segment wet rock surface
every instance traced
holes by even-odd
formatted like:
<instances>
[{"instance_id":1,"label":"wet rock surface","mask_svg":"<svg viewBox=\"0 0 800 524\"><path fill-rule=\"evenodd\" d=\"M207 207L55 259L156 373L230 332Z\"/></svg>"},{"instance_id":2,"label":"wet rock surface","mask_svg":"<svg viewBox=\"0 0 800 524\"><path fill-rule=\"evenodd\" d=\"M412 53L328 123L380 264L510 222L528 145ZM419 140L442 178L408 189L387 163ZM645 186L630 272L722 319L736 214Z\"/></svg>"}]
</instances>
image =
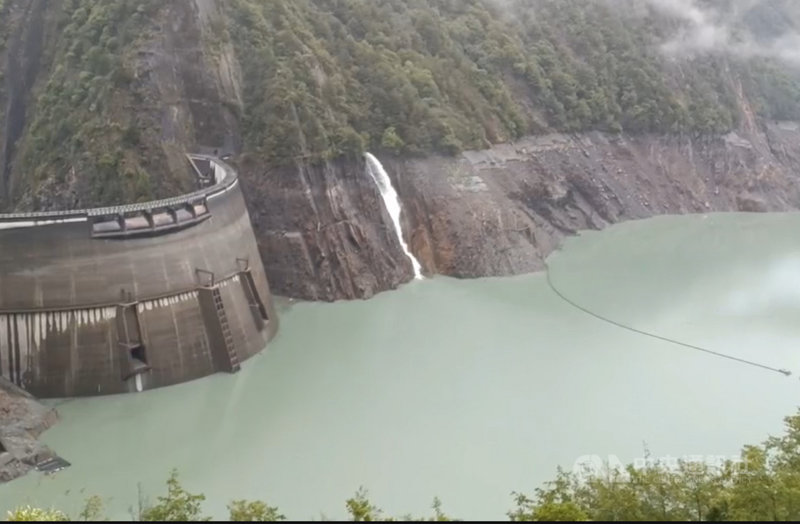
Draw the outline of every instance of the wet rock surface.
<instances>
[{"instance_id":1,"label":"wet rock surface","mask_svg":"<svg viewBox=\"0 0 800 524\"><path fill-rule=\"evenodd\" d=\"M57 422L58 416L55 409L43 405L30 395L0 377L0 483L7 482L25 474L36 467L36 465L56 457L52 451L37 440L40 434Z\"/></svg>"},{"instance_id":2,"label":"wet rock surface","mask_svg":"<svg viewBox=\"0 0 800 524\"><path fill-rule=\"evenodd\" d=\"M667 214L786 211L800 208L800 126L789 122L773 122L717 137L634 136L597 133L536 136L455 157L400 158L378 155L394 183L403 205L402 221L408 243L427 274L472 277L511 275L541 270L548 255L568 236L587 229L600 229L617 222ZM412 269L390 228L391 222L361 159L272 170L261 167L257 159L250 159L242 169L251 214L272 287L281 295L318 300L368 297L412 279Z\"/></svg>"},{"instance_id":3,"label":"wet rock surface","mask_svg":"<svg viewBox=\"0 0 800 524\"><path fill-rule=\"evenodd\" d=\"M601 229L613 223L659 215L722 212L758 212L795 210L800 206L800 135L793 126L773 124L756 133L693 140L688 138L611 136L598 133L574 136L556 135L534 137L480 152L466 153L459 158L398 161L393 167L410 224L412 250L418 255L429 272L461 277L511 275L543 269L546 258L565 237L587 229Z\"/></svg>"},{"instance_id":4,"label":"wet rock surface","mask_svg":"<svg viewBox=\"0 0 800 524\"><path fill-rule=\"evenodd\" d=\"M392 224L375 183L365 171L363 162L332 162L320 165L300 164L294 168L264 169L257 159L243 159L240 173L257 241L273 292L283 296L315 300L367 298L379 291L394 288L413 276L413 268L399 245Z\"/></svg>"}]
</instances>

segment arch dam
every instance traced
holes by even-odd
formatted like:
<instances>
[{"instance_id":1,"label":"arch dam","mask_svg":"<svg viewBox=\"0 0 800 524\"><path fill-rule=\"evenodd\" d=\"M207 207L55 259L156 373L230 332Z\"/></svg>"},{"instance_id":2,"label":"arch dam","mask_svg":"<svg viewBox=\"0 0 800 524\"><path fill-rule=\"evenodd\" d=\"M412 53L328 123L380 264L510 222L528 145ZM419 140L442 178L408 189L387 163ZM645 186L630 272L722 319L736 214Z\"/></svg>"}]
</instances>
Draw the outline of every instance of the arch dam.
<instances>
[{"instance_id":1,"label":"arch dam","mask_svg":"<svg viewBox=\"0 0 800 524\"><path fill-rule=\"evenodd\" d=\"M277 316L236 171L215 156L187 155L201 189L179 197L139 204L83 210L0 215L0 375L41 398L99 395L141 391L191 380L219 372L237 372L241 361L261 351L277 331Z\"/></svg>"}]
</instances>

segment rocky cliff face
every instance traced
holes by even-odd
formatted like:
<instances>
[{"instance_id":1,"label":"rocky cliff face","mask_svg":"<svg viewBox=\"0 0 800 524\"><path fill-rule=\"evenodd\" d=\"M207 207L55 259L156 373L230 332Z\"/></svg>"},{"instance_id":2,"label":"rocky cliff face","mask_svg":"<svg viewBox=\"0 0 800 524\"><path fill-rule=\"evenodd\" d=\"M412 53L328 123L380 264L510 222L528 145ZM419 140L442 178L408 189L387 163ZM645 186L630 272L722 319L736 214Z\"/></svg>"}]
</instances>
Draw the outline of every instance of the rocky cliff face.
<instances>
[{"instance_id":1,"label":"rocky cliff face","mask_svg":"<svg viewBox=\"0 0 800 524\"><path fill-rule=\"evenodd\" d=\"M3 124L0 130L0 201L9 194L11 173L16 145L23 132L26 119L26 111L39 68L43 50L44 16L44 1L35 0L27 3L11 3L7 6L5 15L9 20L8 25L3 28L2 40L7 49L0 93L0 107L4 107Z\"/></svg>"},{"instance_id":2,"label":"rocky cliff face","mask_svg":"<svg viewBox=\"0 0 800 524\"><path fill-rule=\"evenodd\" d=\"M798 126L786 123L747 137L733 133L723 137L696 140L654 136L636 137L590 134L571 137L556 135L532 138L480 152L467 153L457 160L437 159L394 163L401 194L406 197L412 245L429 271L463 277L514 274L542 269L544 260L560 243L563 238L584 229L599 229L613 223L663 214L705 213L715 211L784 211L800 206Z\"/></svg>"},{"instance_id":3,"label":"rocky cliff face","mask_svg":"<svg viewBox=\"0 0 800 524\"><path fill-rule=\"evenodd\" d=\"M43 461L55 457L51 451L36 440L39 435L58 421L56 409L44 407L28 394L0 377L0 483L12 480L24 474Z\"/></svg>"},{"instance_id":4,"label":"rocky cliff face","mask_svg":"<svg viewBox=\"0 0 800 524\"><path fill-rule=\"evenodd\" d=\"M315 166L300 162L295 168L268 169L256 158L244 159L241 170L254 229L273 291L281 295L316 300L368 297L381 290L395 288L412 274L412 267L398 243L390 220L375 184L365 171L363 163L356 161L339 161Z\"/></svg>"},{"instance_id":5,"label":"rocky cliff face","mask_svg":"<svg viewBox=\"0 0 800 524\"><path fill-rule=\"evenodd\" d=\"M531 137L483 151L465 153L457 157L382 158L404 204L403 219L409 244L427 272L463 277L511 275L543 269L544 260L565 237L584 229L599 229L613 223L657 215L733 211L757 212L790 210L800 208L800 124L785 121L713 138L607 135L599 133ZM244 168L253 218L273 288L280 294L318 300L366 297L412 278L412 270L391 230L391 224L376 190L360 161L342 161L315 167L263 172L251 165Z\"/></svg>"}]
</instances>

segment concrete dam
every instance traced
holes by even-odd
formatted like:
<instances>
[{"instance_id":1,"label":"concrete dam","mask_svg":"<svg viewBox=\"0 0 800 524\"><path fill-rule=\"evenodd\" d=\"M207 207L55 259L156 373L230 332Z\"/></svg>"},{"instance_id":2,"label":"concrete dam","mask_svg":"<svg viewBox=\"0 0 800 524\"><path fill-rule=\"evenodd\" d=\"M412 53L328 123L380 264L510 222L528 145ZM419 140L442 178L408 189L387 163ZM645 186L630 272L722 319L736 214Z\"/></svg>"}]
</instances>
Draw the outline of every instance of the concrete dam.
<instances>
[{"instance_id":1,"label":"concrete dam","mask_svg":"<svg viewBox=\"0 0 800 524\"><path fill-rule=\"evenodd\" d=\"M188 155L188 161L198 180L198 190L183 196L145 203L83 210L0 215L0 375L40 398L99 395L141 391L188 381L218 372L237 372L242 361L261 351L276 332L279 323L236 171L218 158L205 155Z\"/></svg>"}]
</instances>

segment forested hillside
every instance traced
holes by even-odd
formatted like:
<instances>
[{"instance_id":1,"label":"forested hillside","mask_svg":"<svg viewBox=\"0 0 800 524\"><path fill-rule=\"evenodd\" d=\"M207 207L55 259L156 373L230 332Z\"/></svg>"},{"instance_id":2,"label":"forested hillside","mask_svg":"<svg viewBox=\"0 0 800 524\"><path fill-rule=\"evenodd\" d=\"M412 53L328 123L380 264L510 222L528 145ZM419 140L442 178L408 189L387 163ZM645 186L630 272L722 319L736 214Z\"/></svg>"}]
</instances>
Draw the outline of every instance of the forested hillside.
<instances>
[{"instance_id":1,"label":"forested hillside","mask_svg":"<svg viewBox=\"0 0 800 524\"><path fill-rule=\"evenodd\" d=\"M9 54L1 98L5 98L9 109L5 119L5 175L10 178L12 170L24 174L27 184L48 184L63 188L76 169L85 177L81 182L90 201L109 202L125 199L146 199L154 193L147 171L151 160L163 161L163 155L139 141L141 132L157 137L158 131L139 128L136 121L137 105L142 103L130 67L137 43L154 30L158 2L97 2L78 0L65 0L45 11L38 6L6 0L2 20L10 24L0 26L0 47L5 43ZM12 21L16 36L10 37ZM155 153L156 159L147 157Z\"/></svg>"},{"instance_id":2,"label":"forested hillside","mask_svg":"<svg viewBox=\"0 0 800 524\"><path fill-rule=\"evenodd\" d=\"M659 46L681 29L681 21L650 8L649 2L626 0L517 0L500 3L486 0L278 0L270 2L232 0L228 36L234 40L245 73L246 136L251 146L275 162L299 155L335 155L368 147L413 154L430 151L451 153L551 130L572 132L593 129L612 131L704 134L726 132L738 125L740 116L739 83L760 116L787 120L800 116L800 85L783 64L770 60L748 60L712 53L686 58L666 56ZM742 16L740 29L745 32L781 24L774 34L793 29L792 18L800 8L791 2L773 2L754 7ZM724 10L726 1L706 2Z\"/></svg>"},{"instance_id":3,"label":"forested hillside","mask_svg":"<svg viewBox=\"0 0 800 524\"><path fill-rule=\"evenodd\" d=\"M202 145L234 148L269 166L291 165L298 157L315 162L371 149L414 155L477 149L531 134L593 130L697 136L724 133L737 127L748 111L768 119L800 119L800 87L795 66L778 52L666 52L664 45L690 28L694 17L657 7L666 0L301 0L183 0L176 2L105 0L1 0L0 11L0 199L5 207L48 208L148 199L187 188L178 153ZM677 3L725 18L733 47L755 41L767 46L797 32L800 8L796 1L697 0Z\"/></svg>"}]
</instances>

